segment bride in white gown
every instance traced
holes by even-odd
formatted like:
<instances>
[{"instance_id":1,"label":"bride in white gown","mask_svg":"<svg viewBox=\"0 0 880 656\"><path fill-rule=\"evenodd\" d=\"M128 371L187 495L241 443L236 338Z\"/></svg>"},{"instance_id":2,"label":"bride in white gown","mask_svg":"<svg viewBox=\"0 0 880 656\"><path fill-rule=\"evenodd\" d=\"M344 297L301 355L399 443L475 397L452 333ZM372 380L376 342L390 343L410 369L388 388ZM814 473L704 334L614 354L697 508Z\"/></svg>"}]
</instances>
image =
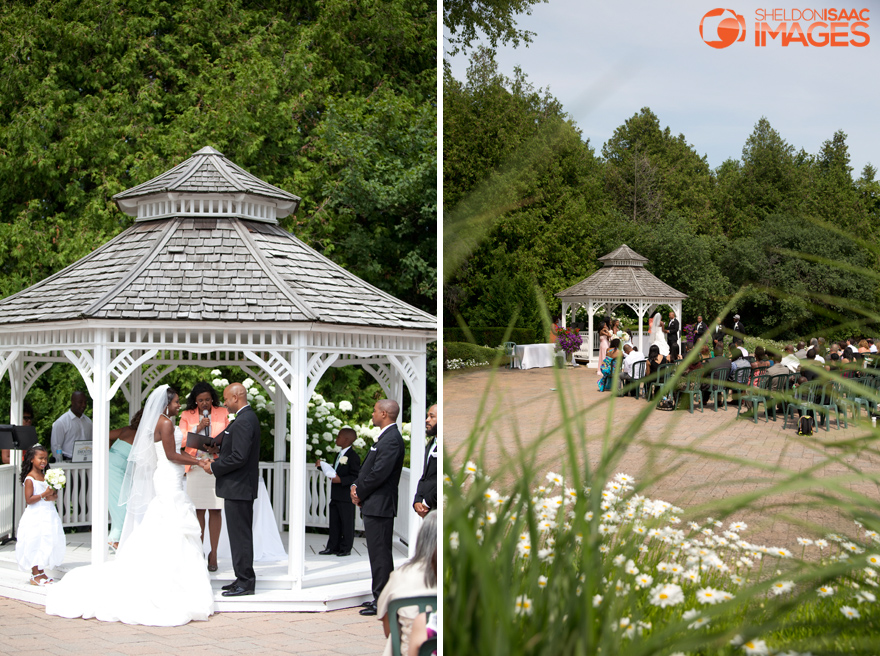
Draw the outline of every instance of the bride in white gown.
<instances>
[{"instance_id":1,"label":"bride in white gown","mask_svg":"<svg viewBox=\"0 0 880 656\"><path fill-rule=\"evenodd\" d=\"M177 393L164 384L149 396L129 457L120 498L128 497L126 518L115 561L73 569L47 591L46 613L69 618L79 617L153 626L178 626L193 620L206 620L214 611L213 593L200 542L200 530L193 506L184 490L184 464L201 465L197 459L180 451L182 435L172 419L180 409Z\"/></svg>"},{"instance_id":2,"label":"bride in white gown","mask_svg":"<svg viewBox=\"0 0 880 656\"><path fill-rule=\"evenodd\" d=\"M657 345L661 355L668 357L670 354L670 349L666 339L666 335L662 330L663 326L660 313L658 312L653 316L650 337L650 345Z\"/></svg>"}]
</instances>

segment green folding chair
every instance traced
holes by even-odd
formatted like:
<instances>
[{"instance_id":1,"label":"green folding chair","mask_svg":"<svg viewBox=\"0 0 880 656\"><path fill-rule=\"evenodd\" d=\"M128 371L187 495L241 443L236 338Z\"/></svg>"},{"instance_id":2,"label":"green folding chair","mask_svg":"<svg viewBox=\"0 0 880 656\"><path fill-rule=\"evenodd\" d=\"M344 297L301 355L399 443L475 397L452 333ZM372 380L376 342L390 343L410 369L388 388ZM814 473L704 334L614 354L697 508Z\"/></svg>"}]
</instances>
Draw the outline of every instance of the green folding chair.
<instances>
[{"instance_id":1,"label":"green folding chair","mask_svg":"<svg viewBox=\"0 0 880 656\"><path fill-rule=\"evenodd\" d=\"M509 368L513 370L515 364L516 350L517 344L513 342L504 342L504 354L509 357Z\"/></svg>"},{"instance_id":2,"label":"green folding chair","mask_svg":"<svg viewBox=\"0 0 880 656\"><path fill-rule=\"evenodd\" d=\"M418 596L398 598L389 602L388 611L392 651L393 656L401 656L401 631L398 616L398 612L401 608L417 606L419 613L425 613L429 608L434 612L438 611L437 595L425 595Z\"/></svg>"},{"instance_id":3,"label":"green folding chair","mask_svg":"<svg viewBox=\"0 0 880 656\"><path fill-rule=\"evenodd\" d=\"M730 372L730 368L720 368L712 371L710 375L710 387L709 392L713 402L713 411L717 412L718 406L718 397L720 396L724 403L724 409L727 410L727 384Z\"/></svg>"},{"instance_id":4,"label":"green folding chair","mask_svg":"<svg viewBox=\"0 0 880 656\"><path fill-rule=\"evenodd\" d=\"M701 379L698 369L687 376L684 389L676 392L677 401L679 397L688 396L689 400L689 411L692 415L694 411L694 398L698 399L701 413L704 411L702 398Z\"/></svg>"},{"instance_id":5,"label":"green folding chair","mask_svg":"<svg viewBox=\"0 0 880 656\"><path fill-rule=\"evenodd\" d=\"M771 402L768 392L768 387L772 377L766 375L757 377L757 384L752 394L742 396L740 401L752 404L753 422L757 424L758 406L763 402L765 410L765 421L769 422L770 411L772 410L774 421L776 420L776 406L775 402ZM737 418L742 410L742 403L737 412Z\"/></svg>"}]
</instances>

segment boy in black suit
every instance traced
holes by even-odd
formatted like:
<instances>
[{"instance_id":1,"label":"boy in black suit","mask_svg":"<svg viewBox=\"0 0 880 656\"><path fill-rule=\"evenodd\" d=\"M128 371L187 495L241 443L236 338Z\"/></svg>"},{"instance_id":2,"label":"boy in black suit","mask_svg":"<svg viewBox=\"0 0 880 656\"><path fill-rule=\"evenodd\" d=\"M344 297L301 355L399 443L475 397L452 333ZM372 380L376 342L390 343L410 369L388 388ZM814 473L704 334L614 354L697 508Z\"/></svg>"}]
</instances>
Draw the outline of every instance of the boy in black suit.
<instances>
[{"instance_id":1,"label":"boy in black suit","mask_svg":"<svg viewBox=\"0 0 880 656\"><path fill-rule=\"evenodd\" d=\"M349 556L353 545L355 518L355 507L350 498L350 486L357 479L361 466L360 457L351 447L358 436L352 428L342 428L337 435L336 444L340 449L334 464L336 475L331 481L331 500L329 506L329 538L325 549L318 553L322 555L336 555L340 557ZM317 460L317 467L321 469L321 461Z\"/></svg>"}]
</instances>

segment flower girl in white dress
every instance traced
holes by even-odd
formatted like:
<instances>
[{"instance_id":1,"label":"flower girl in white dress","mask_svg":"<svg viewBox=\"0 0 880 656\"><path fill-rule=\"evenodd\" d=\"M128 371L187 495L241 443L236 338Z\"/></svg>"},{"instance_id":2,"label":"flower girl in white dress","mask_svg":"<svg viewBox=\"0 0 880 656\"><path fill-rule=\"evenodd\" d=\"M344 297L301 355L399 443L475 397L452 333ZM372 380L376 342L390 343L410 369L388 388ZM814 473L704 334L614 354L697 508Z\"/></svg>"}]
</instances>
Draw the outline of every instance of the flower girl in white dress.
<instances>
[{"instance_id":1,"label":"flower girl in white dress","mask_svg":"<svg viewBox=\"0 0 880 656\"><path fill-rule=\"evenodd\" d=\"M24 486L27 507L19 523L16 545L16 558L20 569L31 572L30 584L35 585L45 585L54 581L44 573L44 569L54 569L63 562L66 549L66 544L61 521L54 502L57 497L57 491L50 487L45 480L45 471L49 468L48 451L42 445L35 445L28 450L21 470L21 481Z\"/></svg>"}]
</instances>

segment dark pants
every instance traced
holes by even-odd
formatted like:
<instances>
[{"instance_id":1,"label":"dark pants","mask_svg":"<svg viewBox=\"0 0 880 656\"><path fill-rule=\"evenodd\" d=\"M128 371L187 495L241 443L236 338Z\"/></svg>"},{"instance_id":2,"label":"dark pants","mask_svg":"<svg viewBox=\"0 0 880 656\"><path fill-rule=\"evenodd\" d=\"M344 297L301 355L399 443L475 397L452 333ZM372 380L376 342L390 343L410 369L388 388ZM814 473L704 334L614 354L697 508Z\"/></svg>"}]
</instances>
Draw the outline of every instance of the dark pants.
<instances>
[{"instance_id":1,"label":"dark pants","mask_svg":"<svg viewBox=\"0 0 880 656\"><path fill-rule=\"evenodd\" d=\"M227 526L234 572L236 576L236 585L248 590L254 590L256 578L253 566L253 500L245 500L225 499L224 502Z\"/></svg>"},{"instance_id":2,"label":"dark pants","mask_svg":"<svg viewBox=\"0 0 880 656\"><path fill-rule=\"evenodd\" d=\"M329 507L329 538L326 549L337 552L348 552L352 550L354 536L355 514L356 507L349 501L341 501L331 500Z\"/></svg>"},{"instance_id":3,"label":"dark pants","mask_svg":"<svg viewBox=\"0 0 880 656\"><path fill-rule=\"evenodd\" d=\"M392 542L394 518L364 515L363 518L367 545L372 577L372 590L376 601L385 586L394 568L392 548Z\"/></svg>"}]
</instances>

